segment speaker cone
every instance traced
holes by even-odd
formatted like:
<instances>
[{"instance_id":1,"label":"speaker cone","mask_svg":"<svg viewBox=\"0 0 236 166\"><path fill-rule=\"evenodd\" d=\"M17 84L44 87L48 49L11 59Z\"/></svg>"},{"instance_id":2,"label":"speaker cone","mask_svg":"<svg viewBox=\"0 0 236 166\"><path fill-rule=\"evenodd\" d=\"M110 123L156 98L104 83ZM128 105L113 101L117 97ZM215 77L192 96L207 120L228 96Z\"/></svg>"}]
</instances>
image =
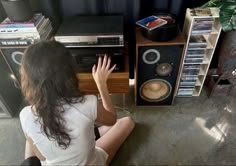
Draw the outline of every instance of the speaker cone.
<instances>
[{"instance_id":1,"label":"speaker cone","mask_svg":"<svg viewBox=\"0 0 236 166\"><path fill-rule=\"evenodd\" d=\"M155 49L149 49L145 51L142 56L143 62L147 64L154 64L159 61L160 57L160 52Z\"/></svg>"},{"instance_id":2,"label":"speaker cone","mask_svg":"<svg viewBox=\"0 0 236 166\"><path fill-rule=\"evenodd\" d=\"M16 51L11 54L11 55L13 62L19 65L21 65L21 60L24 54L25 53L18 51Z\"/></svg>"},{"instance_id":3,"label":"speaker cone","mask_svg":"<svg viewBox=\"0 0 236 166\"><path fill-rule=\"evenodd\" d=\"M163 100L167 98L171 94L172 88L170 84L170 83L165 80L161 79L152 79L143 83L140 88L140 96L145 100L151 102L158 102Z\"/></svg>"},{"instance_id":4,"label":"speaker cone","mask_svg":"<svg viewBox=\"0 0 236 166\"><path fill-rule=\"evenodd\" d=\"M171 64L167 63L161 63L163 64L159 64L156 68L156 73L161 76L165 76L169 75L172 71L173 68Z\"/></svg>"}]
</instances>

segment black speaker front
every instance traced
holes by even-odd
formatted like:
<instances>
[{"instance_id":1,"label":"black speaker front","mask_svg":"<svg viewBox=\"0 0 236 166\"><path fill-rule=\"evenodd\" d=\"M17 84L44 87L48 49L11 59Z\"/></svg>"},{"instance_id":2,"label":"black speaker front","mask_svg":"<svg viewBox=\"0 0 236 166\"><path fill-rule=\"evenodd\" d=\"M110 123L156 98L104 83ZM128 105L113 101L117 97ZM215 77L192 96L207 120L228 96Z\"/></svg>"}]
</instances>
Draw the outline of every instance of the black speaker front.
<instances>
[{"instance_id":1,"label":"black speaker front","mask_svg":"<svg viewBox=\"0 0 236 166\"><path fill-rule=\"evenodd\" d=\"M0 83L0 118L7 117L11 117L17 114L22 108L24 106L23 101L23 97L21 94L21 92L18 86L15 82L15 78L12 75L12 73L9 68L0 51L0 76L1 74Z\"/></svg>"},{"instance_id":2,"label":"black speaker front","mask_svg":"<svg viewBox=\"0 0 236 166\"><path fill-rule=\"evenodd\" d=\"M1 51L4 58L10 69L14 75L16 79L17 79L19 83L20 82L20 78L19 69L21 63L21 59L24 53L24 51L26 48L27 47L22 47L20 48L16 47L12 48L14 47L10 48L2 48Z\"/></svg>"},{"instance_id":3,"label":"black speaker front","mask_svg":"<svg viewBox=\"0 0 236 166\"><path fill-rule=\"evenodd\" d=\"M173 100L179 69L180 63L181 62L182 52L184 45L161 45L153 46L139 46L137 50L138 51L137 55L137 59L136 80L136 105L171 105Z\"/></svg>"}]
</instances>

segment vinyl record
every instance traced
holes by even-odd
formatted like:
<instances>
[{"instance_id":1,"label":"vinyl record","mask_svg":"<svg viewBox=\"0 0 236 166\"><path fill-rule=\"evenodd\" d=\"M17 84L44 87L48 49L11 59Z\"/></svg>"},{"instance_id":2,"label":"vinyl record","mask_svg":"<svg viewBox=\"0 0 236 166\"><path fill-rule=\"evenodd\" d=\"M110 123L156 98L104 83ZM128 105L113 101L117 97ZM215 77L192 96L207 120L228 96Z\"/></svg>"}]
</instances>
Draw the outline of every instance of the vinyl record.
<instances>
[{"instance_id":1,"label":"vinyl record","mask_svg":"<svg viewBox=\"0 0 236 166\"><path fill-rule=\"evenodd\" d=\"M140 88L140 94L143 99L150 102L154 102L161 101L165 99L171 94L172 88L170 84L170 83L165 80L161 79L152 79L143 83L141 87Z\"/></svg>"},{"instance_id":2,"label":"vinyl record","mask_svg":"<svg viewBox=\"0 0 236 166\"><path fill-rule=\"evenodd\" d=\"M142 32L143 36L150 40L155 41L159 41L163 42L164 41L168 41L174 39L178 34L178 29L176 16L174 14L166 13L157 13L156 16L167 21L167 24L164 25L160 27L156 28L152 30L148 30L144 28L142 28Z\"/></svg>"}]
</instances>

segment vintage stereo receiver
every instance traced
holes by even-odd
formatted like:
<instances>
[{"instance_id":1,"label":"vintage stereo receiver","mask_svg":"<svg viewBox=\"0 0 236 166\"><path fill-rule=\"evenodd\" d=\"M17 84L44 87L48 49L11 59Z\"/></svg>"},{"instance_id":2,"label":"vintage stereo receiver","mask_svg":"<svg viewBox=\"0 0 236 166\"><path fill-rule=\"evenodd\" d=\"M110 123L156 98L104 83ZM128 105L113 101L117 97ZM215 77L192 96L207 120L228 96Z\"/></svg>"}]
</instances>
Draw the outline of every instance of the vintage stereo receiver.
<instances>
[{"instance_id":1,"label":"vintage stereo receiver","mask_svg":"<svg viewBox=\"0 0 236 166\"><path fill-rule=\"evenodd\" d=\"M77 16L65 19L64 19L57 32L55 36L55 40L60 42L62 43L67 47L120 47L124 46L123 25L123 16L119 16L115 15L117 16Z\"/></svg>"},{"instance_id":2,"label":"vintage stereo receiver","mask_svg":"<svg viewBox=\"0 0 236 166\"><path fill-rule=\"evenodd\" d=\"M117 66L114 71L120 71L124 70L124 46L123 23L123 16L114 15L116 16L78 16L64 19L57 32L54 38L55 40L60 42L69 49L71 53L75 59L78 65L78 69L82 72L91 72L92 66L97 63L98 56L103 56L106 54L111 57L111 63Z\"/></svg>"}]
</instances>

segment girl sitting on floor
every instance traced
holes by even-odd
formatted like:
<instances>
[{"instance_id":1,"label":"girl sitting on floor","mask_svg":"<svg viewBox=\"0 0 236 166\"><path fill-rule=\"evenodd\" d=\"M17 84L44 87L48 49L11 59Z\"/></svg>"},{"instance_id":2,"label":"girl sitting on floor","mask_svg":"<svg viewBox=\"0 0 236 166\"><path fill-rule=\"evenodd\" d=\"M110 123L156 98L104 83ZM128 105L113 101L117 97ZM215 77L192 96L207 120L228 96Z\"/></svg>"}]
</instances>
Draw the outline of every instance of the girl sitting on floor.
<instances>
[{"instance_id":1,"label":"girl sitting on floor","mask_svg":"<svg viewBox=\"0 0 236 166\"><path fill-rule=\"evenodd\" d=\"M102 100L100 103L94 95L82 95L78 88L79 83L76 76L74 60L67 49L63 45L58 42L52 41L44 41L32 45L27 48L23 57L20 71L21 73L21 86L23 94L30 105L23 108L20 114L21 125L26 138L25 160L24 163L39 159L42 165L108 165L119 148L132 131L135 125L133 121L130 117L125 117L117 120L116 113L108 92L107 84L107 80L111 72L114 70L115 66L110 67L111 59L105 55L104 58L99 57L97 65L94 65L92 69L92 75L96 84ZM95 122L105 126L98 127L101 137L95 141L94 127Z\"/></svg>"}]
</instances>

